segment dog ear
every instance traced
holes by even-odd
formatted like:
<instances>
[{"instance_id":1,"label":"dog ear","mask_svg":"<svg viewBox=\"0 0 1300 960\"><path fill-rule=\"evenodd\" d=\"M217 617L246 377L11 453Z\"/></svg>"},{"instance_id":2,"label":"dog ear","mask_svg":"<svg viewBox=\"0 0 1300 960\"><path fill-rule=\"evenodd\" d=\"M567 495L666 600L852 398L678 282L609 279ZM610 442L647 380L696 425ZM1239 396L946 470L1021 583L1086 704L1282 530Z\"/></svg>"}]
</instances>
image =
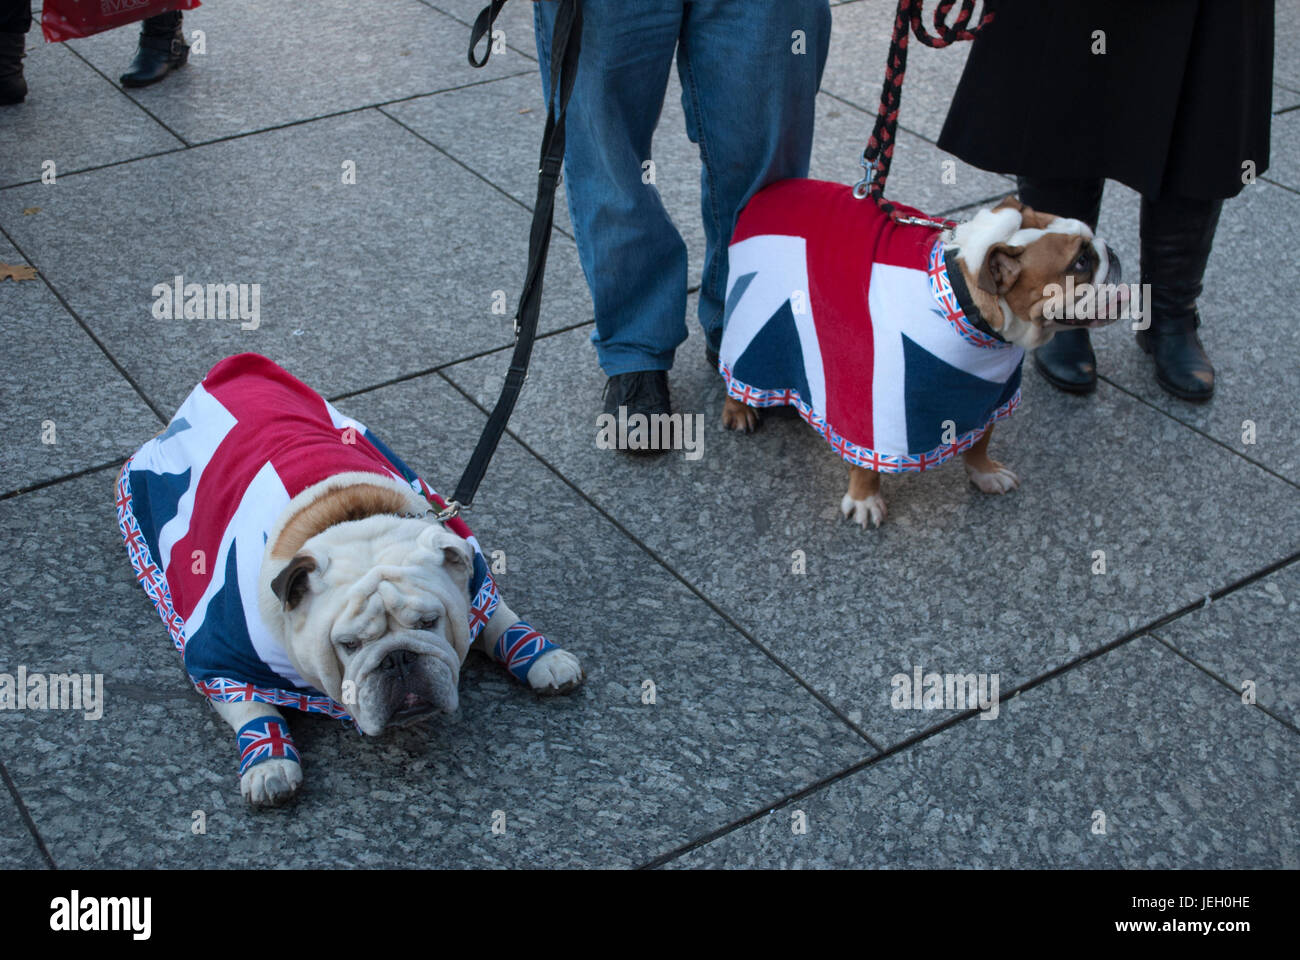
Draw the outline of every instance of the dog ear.
<instances>
[{"instance_id":1,"label":"dog ear","mask_svg":"<svg viewBox=\"0 0 1300 960\"><path fill-rule=\"evenodd\" d=\"M308 591L309 586L308 575L317 569L317 563L313 556L303 554L294 557L289 563L271 582L271 589L286 611L291 611L299 604Z\"/></svg>"},{"instance_id":2,"label":"dog ear","mask_svg":"<svg viewBox=\"0 0 1300 960\"><path fill-rule=\"evenodd\" d=\"M463 586L467 586L472 574L474 562L474 553L468 542L439 525L434 524L421 533L418 541L419 545L440 557L440 562L450 575Z\"/></svg>"},{"instance_id":3,"label":"dog ear","mask_svg":"<svg viewBox=\"0 0 1300 960\"><path fill-rule=\"evenodd\" d=\"M1021 269L1020 257L1025 247L1014 247L1004 243L998 243L989 248L978 275L977 286L983 291L997 295L1003 294L1014 285Z\"/></svg>"},{"instance_id":4,"label":"dog ear","mask_svg":"<svg viewBox=\"0 0 1300 960\"><path fill-rule=\"evenodd\" d=\"M1021 211L1027 209L1023 203L1014 195L1008 195L992 208L995 212L1002 209L1009 208Z\"/></svg>"}]
</instances>

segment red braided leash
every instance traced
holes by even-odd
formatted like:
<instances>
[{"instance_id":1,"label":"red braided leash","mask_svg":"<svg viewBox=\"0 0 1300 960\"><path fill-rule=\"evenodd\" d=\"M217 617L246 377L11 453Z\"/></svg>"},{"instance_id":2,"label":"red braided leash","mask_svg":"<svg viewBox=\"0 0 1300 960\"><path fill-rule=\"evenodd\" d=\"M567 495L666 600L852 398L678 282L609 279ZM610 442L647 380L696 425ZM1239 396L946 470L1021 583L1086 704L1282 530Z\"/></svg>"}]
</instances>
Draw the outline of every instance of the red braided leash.
<instances>
[{"instance_id":1,"label":"red braided leash","mask_svg":"<svg viewBox=\"0 0 1300 960\"><path fill-rule=\"evenodd\" d=\"M984 12L978 24L970 26L977 0L962 0L959 14L951 25L944 22L958 0L940 0L933 17L934 34L928 33L922 24L923 0L899 0L893 34L887 59L885 77L874 127L860 160L866 176L854 186L854 196L861 199L869 195L881 210L896 222L926 224L950 229L956 225L952 220L928 220L901 216L893 203L883 197L893 157L910 34L914 33L919 41L932 48L943 48L955 42L972 40L980 30L993 19L993 12Z\"/></svg>"}]
</instances>

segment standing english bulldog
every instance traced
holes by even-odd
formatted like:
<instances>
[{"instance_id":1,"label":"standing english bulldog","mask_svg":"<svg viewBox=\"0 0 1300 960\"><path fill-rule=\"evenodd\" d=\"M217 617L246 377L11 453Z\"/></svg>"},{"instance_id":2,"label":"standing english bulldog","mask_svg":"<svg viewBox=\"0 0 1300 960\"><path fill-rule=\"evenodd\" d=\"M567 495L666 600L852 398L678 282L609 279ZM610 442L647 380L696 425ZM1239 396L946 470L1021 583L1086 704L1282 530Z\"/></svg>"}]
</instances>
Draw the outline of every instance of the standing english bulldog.
<instances>
[{"instance_id":1,"label":"standing english bulldog","mask_svg":"<svg viewBox=\"0 0 1300 960\"><path fill-rule=\"evenodd\" d=\"M880 491L880 474L925 471L961 452L971 481L984 493L1004 493L1019 485L1015 473L987 455L993 424L1019 406L1023 352L1042 345L1066 325L1100 326L1118 319L1128 307L1117 257L1084 223L1034 211L1010 197L957 227L947 243L938 228L895 223L869 199L856 200L848 186L812 180L785 180L759 191L741 213L730 248L724 333L717 364L729 392L722 414L724 427L750 432L758 425L757 407L792 406L852 465L840 511L861 526L882 524L887 512ZM1066 293L1080 298L1069 313L1049 320L1047 307ZM1110 284L1115 297L1097 296L1102 284Z\"/></svg>"},{"instance_id":2,"label":"standing english bulldog","mask_svg":"<svg viewBox=\"0 0 1300 960\"><path fill-rule=\"evenodd\" d=\"M220 361L191 393L165 430L134 454L122 468L117 489L118 519L137 578L154 603L196 686L237 733L241 793L255 806L281 804L295 794L303 781L300 759L280 706L351 720L367 736L458 706L459 669L471 648L491 656L540 694L568 693L584 679L579 663L514 614L501 599L476 540L462 521L433 519L442 502L380 439L265 357L246 353Z\"/></svg>"}]
</instances>

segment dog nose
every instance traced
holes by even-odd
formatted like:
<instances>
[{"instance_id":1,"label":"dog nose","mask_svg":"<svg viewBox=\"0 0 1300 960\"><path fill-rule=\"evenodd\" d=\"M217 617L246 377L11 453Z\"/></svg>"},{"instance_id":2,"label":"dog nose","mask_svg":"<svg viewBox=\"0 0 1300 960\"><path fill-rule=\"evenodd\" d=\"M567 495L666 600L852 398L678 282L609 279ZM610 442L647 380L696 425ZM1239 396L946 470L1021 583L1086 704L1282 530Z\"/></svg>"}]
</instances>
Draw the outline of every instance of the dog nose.
<instances>
[{"instance_id":1,"label":"dog nose","mask_svg":"<svg viewBox=\"0 0 1300 960\"><path fill-rule=\"evenodd\" d=\"M417 655L414 651L403 649L392 651L382 659L380 665L383 670L404 672L406 667L416 660Z\"/></svg>"}]
</instances>

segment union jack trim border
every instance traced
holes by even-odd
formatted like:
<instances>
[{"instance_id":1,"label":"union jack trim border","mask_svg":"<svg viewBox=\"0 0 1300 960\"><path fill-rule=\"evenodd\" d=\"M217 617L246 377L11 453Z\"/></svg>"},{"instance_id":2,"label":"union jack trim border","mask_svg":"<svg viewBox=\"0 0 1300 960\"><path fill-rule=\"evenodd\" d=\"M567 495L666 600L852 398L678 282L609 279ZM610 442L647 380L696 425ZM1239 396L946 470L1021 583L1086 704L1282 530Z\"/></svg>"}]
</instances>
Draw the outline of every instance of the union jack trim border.
<instances>
[{"instance_id":1,"label":"union jack trim border","mask_svg":"<svg viewBox=\"0 0 1300 960\"><path fill-rule=\"evenodd\" d=\"M493 648L493 658L503 664L520 682L526 682L527 673L536 660L546 652L556 647L524 620L520 620L504 632Z\"/></svg>"},{"instance_id":2,"label":"union jack trim border","mask_svg":"<svg viewBox=\"0 0 1300 960\"><path fill-rule=\"evenodd\" d=\"M943 241L937 238L930 252L927 272L932 293L944 312L945 317L963 339L975 346L985 348L1004 348L1012 345L988 335L971 324L967 319L949 279L947 267L943 252Z\"/></svg>"},{"instance_id":3,"label":"union jack trim border","mask_svg":"<svg viewBox=\"0 0 1300 960\"><path fill-rule=\"evenodd\" d=\"M127 460L119 474L116 501L118 522L136 578L155 607L177 651L184 655L185 647L184 620L174 608L169 588L162 570L152 557L131 507L132 497L128 473L134 457ZM343 707L327 696L304 694L250 684L227 678L212 678L201 682L190 678L197 691L213 701L226 703L252 701L290 707L306 712L320 713L344 721L353 720Z\"/></svg>"},{"instance_id":4,"label":"union jack trim border","mask_svg":"<svg viewBox=\"0 0 1300 960\"><path fill-rule=\"evenodd\" d=\"M275 758L301 763L300 756L286 724L278 717L267 715L248 721L236 734L240 752L239 773L241 777L249 768L263 761Z\"/></svg>"},{"instance_id":5,"label":"union jack trim border","mask_svg":"<svg viewBox=\"0 0 1300 960\"><path fill-rule=\"evenodd\" d=\"M897 455L883 454L849 441L832 429L823 416L816 414L796 389L768 390L753 388L734 378L727 364L719 359L718 368L725 380L728 396L752 407L794 406L805 421L832 446L836 453L849 463L880 473L922 472L935 467L970 448L995 422L1008 416L1021 404L1021 391L1017 390L1011 398L992 413L985 424L958 437L951 443L917 455Z\"/></svg>"}]
</instances>

